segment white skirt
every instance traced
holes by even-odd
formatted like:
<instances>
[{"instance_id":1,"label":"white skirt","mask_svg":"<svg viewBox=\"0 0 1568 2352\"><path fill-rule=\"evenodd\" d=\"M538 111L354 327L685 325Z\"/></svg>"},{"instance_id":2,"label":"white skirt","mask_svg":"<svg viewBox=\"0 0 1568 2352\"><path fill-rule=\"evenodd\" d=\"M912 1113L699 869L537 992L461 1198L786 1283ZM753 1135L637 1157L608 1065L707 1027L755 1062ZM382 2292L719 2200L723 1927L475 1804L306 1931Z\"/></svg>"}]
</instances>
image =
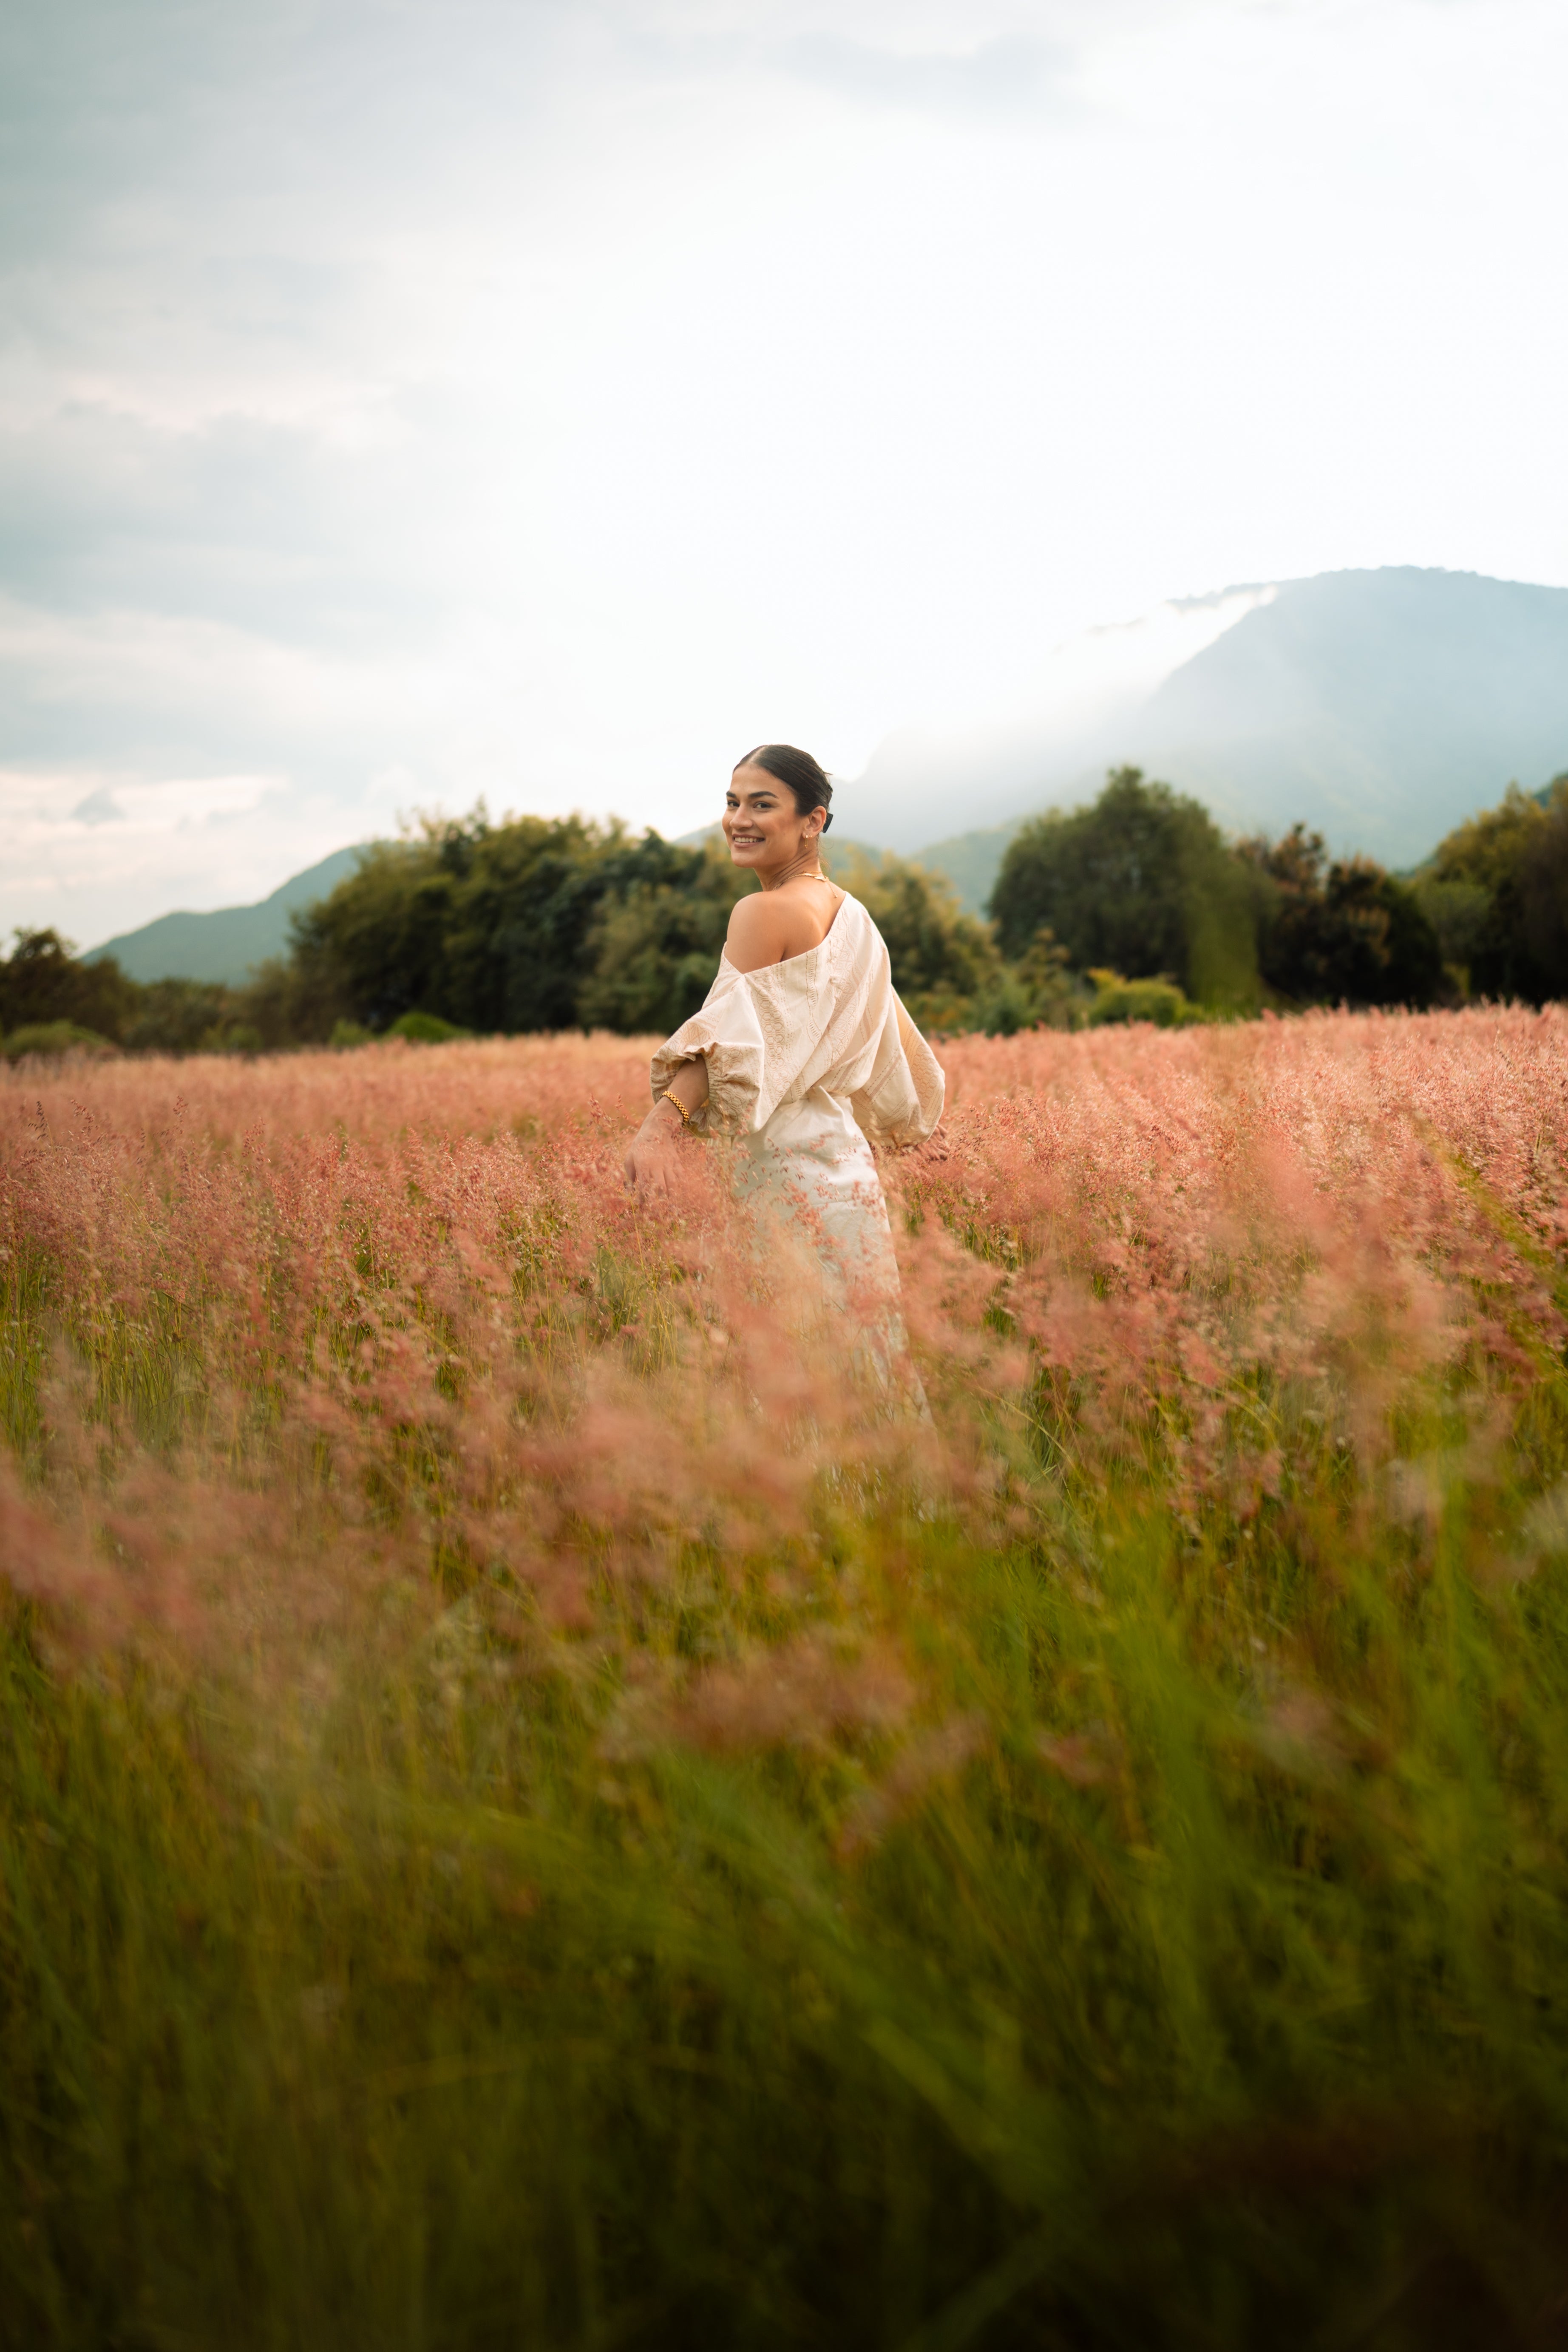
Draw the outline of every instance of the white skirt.
<instances>
[{"instance_id":1,"label":"white skirt","mask_svg":"<svg viewBox=\"0 0 1568 2352\"><path fill-rule=\"evenodd\" d=\"M761 1129L742 1139L733 1163L737 1203L758 1219L753 1239L759 1256L786 1293L798 1298L806 1323L825 1314L843 1339L851 1371L889 1406L930 1419L924 1394L910 1359L902 1313L901 1287L887 1206L873 1153L845 1101L819 1088L780 1106Z\"/></svg>"}]
</instances>

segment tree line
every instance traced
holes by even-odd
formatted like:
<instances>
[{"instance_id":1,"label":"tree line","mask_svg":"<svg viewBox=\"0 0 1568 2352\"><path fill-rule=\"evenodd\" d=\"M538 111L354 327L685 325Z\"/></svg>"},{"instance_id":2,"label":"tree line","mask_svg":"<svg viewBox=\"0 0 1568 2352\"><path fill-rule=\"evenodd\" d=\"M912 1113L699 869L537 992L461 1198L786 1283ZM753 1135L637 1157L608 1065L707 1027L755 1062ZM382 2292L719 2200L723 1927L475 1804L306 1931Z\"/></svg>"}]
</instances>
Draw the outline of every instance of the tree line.
<instances>
[{"instance_id":1,"label":"tree line","mask_svg":"<svg viewBox=\"0 0 1568 2352\"><path fill-rule=\"evenodd\" d=\"M292 920L290 953L260 966L242 988L175 981L137 984L110 958L84 963L52 929L18 933L13 955L0 961L0 1049L14 1053L107 1043L131 1051L258 1050L321 1043L354 1044L395 1031L415 1037L601 1027L628 1034L671 1031L700 1006L716 971L733 902L752 885L719 844L692 848L580 818L490 820L482 806L462 819L425 821L409 837L369 847L353 876ZM962 911L942 878L890 856L841 862L841 877L868 904L888 940L900 987L929 1023L966 1025L1005 969L990 927Z\"/></svg>"},{"instance_id":2,"label":"tree line","mask_svg":"<svg viewBox=\"0 0 1568 2352\"><path fill-rule=\"evenodd\" d=\"M1217 1011L1299 1010L1314 1004L1413 1007L1508 997L1539 1004L1568 996L1568 773L1532 796L1511 785L1501 804L1456 827L1415 874L1398 877L1364 856L1331 858L1321 836L1299 824L1275 841L1258 835L1229 844L1201 803L1123 767L1089 807L1034 819L1010 843L989 907L1002 953L1019 957L1047 927L1075 971L1108 965L1130 978L1163 974L1197 1004Z\"/></svg>"},{"instance_id":3,"label":"tree line","mask_svg":"<svg viewBox=\"0 0 1568 2352\"><path fill-rule=\"evenodd\" d=\"M1323 1005L1423 1007L1479 997L1568 998L1568 774L1534 797L1511 788L1501 804L1457 828L1416 875L1400 878L1365 856L1331 857L1321 836L1298 824L1280 838L1228 842L1201 803L1126 766L1088 807L1036 817L1009 844L984 921L963 912L945 878L894 856L828 855L837 877L867 904L889 945L895 983L922 1026L945 1033L1145 1018L1164 1023ZM716 971L731 905L751 884L718 843L694 848L579 818L490 820L482 806L459 820L431 819L401 841L374 845L331 895L292 919L291 949L237 988L184 981L133 982L110 958L84 963L53 930L22 931L0 966L0 1045L6 1053L108 1045L133 1051L259 1050L403 1034L417 1037L582 1028L667 1034L700 1005Z\"/></svg>"}]
</instances>

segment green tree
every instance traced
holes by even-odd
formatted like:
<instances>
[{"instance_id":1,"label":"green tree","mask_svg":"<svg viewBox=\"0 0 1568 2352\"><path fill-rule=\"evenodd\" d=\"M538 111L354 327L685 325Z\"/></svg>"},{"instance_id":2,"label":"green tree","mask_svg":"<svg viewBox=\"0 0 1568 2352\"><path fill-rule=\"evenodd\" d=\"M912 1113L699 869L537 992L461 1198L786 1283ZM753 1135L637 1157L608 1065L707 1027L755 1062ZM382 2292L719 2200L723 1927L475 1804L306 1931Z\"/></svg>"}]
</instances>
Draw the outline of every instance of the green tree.
<instances>
[{"instance_id":1,"label":"green tree","mask_svg":"<svg viewBox=\"0 0 1568 2352\"><path fill-rule=\"evenodd\" d=\"M1258 836L1238 844L1237 856L1258 884L1258 963L1268 986L1295 1004L1347 1003L1353 1005L1430 1005L1441 991L1444 974L1441 943L1415 892L1362 856L1330 862L1322 836L1299 824L1276 843Z\"/></svg>"},{"instance_id":2,"label":"green tree","mask_svg":"<svg viewBox=\"0 0 1568 2352\"><path fill-rule=\"evenodd\" d=\"M275 1019L327 1035L337 1020L350 1014L380 1030L405 1012L435 1003L444 980L445 943L452 923L457 886L464 871L469 845L463 825L437 830L427 824L415 840L374 845L365 852L356 871L327 896L291 919L291 951L286 971L259 974Z\"/></svg>"},{"instance_id":3,"label":"green tree","mask_svg":"<svg viewBox=\"0 0 1568 2352\"><path fill-rule=\"evenodd\" d=\"M1084 1025L1091 993L1083 980L1068 971L1067 952L1055 940L1048 927L1041 927L1026 954L1009 964L997 958L994 975L972 1002L970 1024L991 1035L1013 1035L1023 1030L1042 1027L1068 1030Z\"/></svg>"},{"instance_id":4,"label":"green tree","mask_svg":"<svg viewBox=\"0 0 1568 2352\"><path fill-rule=\"evenodd\" d=\"M56 931L18 931L13 955L0 961L0 1029L13 1038L26 1031L58 1030L64 1049L66 1028L116 1044L132 1053L184 1054L195 1051L243 1050L295 1042L297 1032L287 1019L264 1025L253 1013L256 986L239 992L223 985L174 978L142 984L129 978L112 957L83 961ZM289 974L290 1005L297 1011L297 980Z\"/></svg>"},{"instance_id":5,"label":"green tree","mask_svg":"<svg viewBox=\"0 0 1568 2352\"><path fill-rule=\"evenodd\" d=\"M121 1043L131 1052L174 1054L221 1049L231 1042L241 1021L234 992L222 984L172 978L140 985L136 1003L122 1026ZM259 1043L259 1032L250 1028L250 1037Z\"/></svg>"},{"instance_id":6,"label":"green tree","mask_svg":"<svg viewBox=\"0 0 1568 2352\"><path fill-rule=\"evenodd\" d=\"M651 832L634 839L621 824L528 818L492 824L481 807L460 822L428 821L412 839L376 846L329 898L296 919L290 971L299 1004L269 1021L247 992L248 1014L270 1039L285 1024L296 1034L328 1036L345 1019L383 1032L408 1011L432 1013L479 1033L605 1026L626 1034L673 1030L700 1005L717 971L732 904L755 885L718 844L683 848ZM961 910L947 881L892 856L851 856L843 877L868 906L888 942L895 983L914 1007L965 1003L993 982L1000 964L989 929ZM280 975L269 976L273 996L282 992Z\"/></svg>"},{"instance_id":7,"label":"green tree","mask_svg":"<svg viewBox=\"0 0 1568 2352\"><path fill-rule=\"evenodd\" d=\"M749 877L731 865L726 850L710 846L686 884L637 882L626 894L602 901L586 942L592 966L577 993L577 1016L584 1029L605 1028L626 1034L669 1034L700 1008L717 972L731 911L738 897L751 887Z\"/></svg>"},{"instance_id":8,"label":"green tree","mask_svg":"<svg viewBox=\"0 0 1568 2352\"><path fill-rule=\"evenodd\" d=\"M345 977L330 944L307 925L304 938L296 933L293 950L288 958L269 958L254 969L245 987L231 992L232 1013L269 1050L329 1042L339 1024L351 1017Z\"/></svg>"},{"instance_id":9,"label":"green tree","mask_svg":"<svg viewBox=\"0 0 1568 2352\"><path fill-rule=\"evenodd\" d=\"M111 957L88 963L76 957L73 944L52 929L17 929L11 956L0 959L0 1031L66 1023L117 1044L136 1010L141 992Z\"/></svg>"},{"instance_id":10,"label":"green tree","mask_svg":"<svg viewBox=\"0 0 1568 2352\"><path fill-rule=\"evenodd\" d=\"M1109 966L1131 978L1170 977L1198 1003L1240 1010L1257 1001L1255 886L1201 804L1129 766L1111 772L1097 802L1073 812L1053 811L1025 826L1008 845L990 903L1001 948L1011 957L1026 954L1042 926L1049 928L1076 971Z\"/></svg>"},{"instance_id":11,"label":"green tree","mask_svg":"<svg viewBox=\"0 0 1568 2352\"><path fill-rule=\"evenodd\" d=\"M581 1022L580 993L598 961L595 932L603 910L641 889L700 893L710 869L705 850L668 845L654 831L634 840L618 822L602 827L574 817L552 824L528 818L489 830L477 843L469 867L454 894L455 919L447 940L443 1001L426 997L425 1004L478 1031L559 1030Z\"/></svg>"},{"instance_id":12,"label":"green tree","mask_svg":"<svg viewBox=\"0 0 1568 2352\"><path fill-rule=\"evenodd\" d=\"M1500 805L1471 819L1444 838L1419 885L1436 917L1447 917L1455 952L1450 960L1467 966L1469 986L1478 993L1499 998L1514 997L1539 1003L1568 995L1568 774L1559 776L1541 795L1526 795L1513 784Z\"/></svg>"},{"instance_id":13,"label":"green tree","mask_svg":"<svg viewBox=\"0 0 1568 2352\"><path fill-rule=\"evenodd\" d=\"M646 1027L654 1004L690 1002L698 966L707 966L701 994L716 970L728 911L747 878L701 848L679 848L651 831L636 840L618 824L525 818L492 824L481 805L464 820L427 820L412 838L371 848L353 875L294 921L291 968L300 991L314 1001L309 1033L327 1036L345 1018L383 1032L405 1013L420 1010L480 1034L563 1029L579 1023Z\"/></svg>"},{"instance_id":14,"label":"green tree","mask_svg":"<svg viewBox=\"0 0 1568 2352\"><path fill-rule=\"evenodd\" d=\"M1454 996L1462 1001L1472 994L1472 973L1479 955L1486 949L1492 920L1492 899L1487 889L1478 883L1458 879L1437 879L1429 869L1418 875L1411 887L1438 940L1447 986Z\"/></svg>"}]
</instances>

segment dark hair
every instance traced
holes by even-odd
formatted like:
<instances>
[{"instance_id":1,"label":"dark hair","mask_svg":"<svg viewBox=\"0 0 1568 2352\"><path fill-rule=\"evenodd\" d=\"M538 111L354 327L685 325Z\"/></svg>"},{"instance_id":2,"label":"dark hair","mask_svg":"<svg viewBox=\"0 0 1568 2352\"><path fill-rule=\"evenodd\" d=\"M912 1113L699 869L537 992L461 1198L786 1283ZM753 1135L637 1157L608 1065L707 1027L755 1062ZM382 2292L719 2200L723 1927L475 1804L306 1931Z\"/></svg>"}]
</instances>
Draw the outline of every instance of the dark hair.
<instances>
[{"instance_id":1,"label":"dark hair","mask_svg":"<svg viewBox=\"0 0 1568 2352\"><path fill-rule=\"evenodd\" d=\"M822 829L825 834L832 823L831 803L833 786L828 775L811 755L791 745L767 743L752 749L734 766L756 765L785 785L793 796L797 813L804 815L818 806L828 812Z\"/></svg>"}]
</instances>

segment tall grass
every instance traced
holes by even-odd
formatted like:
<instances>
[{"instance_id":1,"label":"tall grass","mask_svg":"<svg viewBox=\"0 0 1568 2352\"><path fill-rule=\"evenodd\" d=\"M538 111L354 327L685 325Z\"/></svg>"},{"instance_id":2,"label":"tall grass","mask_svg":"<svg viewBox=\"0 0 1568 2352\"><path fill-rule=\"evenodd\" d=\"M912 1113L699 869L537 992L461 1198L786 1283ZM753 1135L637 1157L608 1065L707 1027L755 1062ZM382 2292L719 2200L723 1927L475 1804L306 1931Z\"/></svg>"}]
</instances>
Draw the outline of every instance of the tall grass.
<instances>
[{"instance_id":1,"label":"tall grass","mask_svg":"<svg viewBox=\"0 0 1568 2352\"><path fill-rule=\"evenodd\" d=\"M1563 1273L1568 1022L1495 1013L966 1043L949 1051L952 1111L936 1145L888 1169L930 1425L880 1419L841 1371L841 1333L804 1328L730 1206L721 1153L692 1150L668 1209L637 1210L616 1173L647 1063L617 1040L24 1072L1 1082L5 1633L0 1650L0 2340L25 2346L1102 2347L1537 2345L1561 2340L1568 2301L1568 1425Z\"/></svg>"}]
</instances>

